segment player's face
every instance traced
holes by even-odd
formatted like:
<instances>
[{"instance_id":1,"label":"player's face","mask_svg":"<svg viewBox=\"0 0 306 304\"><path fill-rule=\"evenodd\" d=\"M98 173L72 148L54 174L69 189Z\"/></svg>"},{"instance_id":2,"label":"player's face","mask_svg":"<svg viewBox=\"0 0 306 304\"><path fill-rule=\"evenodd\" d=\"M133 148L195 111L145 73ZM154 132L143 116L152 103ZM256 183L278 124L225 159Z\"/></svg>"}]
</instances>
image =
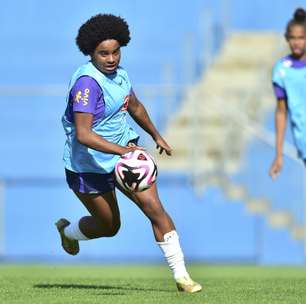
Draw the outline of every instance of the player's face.
<instances>
[{"instance_id":1,"label":"player's face","mask_svg":"<svg viewBox=\"0 0 306 304\"><path fill-rule=\"evenodd\" d=\"M304 26L296 25L295 26L291 26L291 27L287 35L286 34L287 41L291 50L293 56L300 58L301 57L305 55L306 39L306 34Z\"/></svg>"},{"instance_id":2,"label":"player's face","mask_svg":"<svg viewBox=\"0 0 306 304\"><path fill-rule=\"evenodd\" d=\"M121 53L120 52L120 46L117 40L110 39L109 40L105 40L100 43L96 48L94 52L91 56L91 58L95 66L101 71L106 74L111 74L115 72L119 64L120 60Z\"/></svg>"}]
</instances>

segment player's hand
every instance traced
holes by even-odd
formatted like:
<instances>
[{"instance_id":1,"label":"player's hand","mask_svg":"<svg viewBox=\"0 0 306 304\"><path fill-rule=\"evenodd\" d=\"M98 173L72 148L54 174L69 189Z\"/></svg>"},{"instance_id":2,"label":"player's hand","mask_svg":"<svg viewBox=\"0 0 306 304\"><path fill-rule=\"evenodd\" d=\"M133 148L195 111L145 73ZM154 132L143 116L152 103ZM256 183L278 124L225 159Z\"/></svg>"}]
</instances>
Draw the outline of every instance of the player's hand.
<instances>
[{"instance_id":1,"label":"player's hand","mask_svg":"<svg viewBox=\"0 0 306 304\"><path fill-rule=\"evenodd\" d=\"M122 147L122 153L121 151L120 155L128 154L126 153L132 152L136 150L140 150L144 151L146 149L143 147L135 145L137 144L131 143L127 143L129 144L126 147Z\"/></svg>"},{"instance_id":2,"label":"player's hand","mask_svg":"<svg viewBox=\"0 0 306 304\"><path fill-rule=\"evenodd\" d=\"M269 169L269 174L274 181L280 173L281 170L283 165L283 161L282 157L276 157L271 166L270 171Z\"/></svg>"},{"instance_id":3,"label":"player's hand","mask_svg":"<svg viewBox=\"0 0 306 304\"><path fill-rule=\"evenodd\" d=\"M165 150L165 153L169 156L173 155L172 154L172 149L167 143L161 136L158 136L155 140L156 144L156 148L159 150L159 154L162 154Z\"/></svg>"}]
</instances>

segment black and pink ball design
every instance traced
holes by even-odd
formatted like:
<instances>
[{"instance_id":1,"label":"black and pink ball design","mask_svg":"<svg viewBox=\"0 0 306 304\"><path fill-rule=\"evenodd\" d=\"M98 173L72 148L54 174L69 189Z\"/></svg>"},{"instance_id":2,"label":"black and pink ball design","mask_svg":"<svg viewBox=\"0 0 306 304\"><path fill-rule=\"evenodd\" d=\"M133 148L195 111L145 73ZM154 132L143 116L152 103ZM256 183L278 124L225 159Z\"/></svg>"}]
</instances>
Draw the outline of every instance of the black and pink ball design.
<instances>
[{"instance_id":1,"label":"black and pink ball design","mask_svg":"<svg viewBox=\"0 0 306 304\"><path fill-rule=\"evenodd\" d=\"M117 182L125 189L131 192L140 192L150 188L156 180L157 176L157 167L152 156L147 152L140 150L136 150L123 155L115 165L115 174Z\"/></svg>"}]
</instances>

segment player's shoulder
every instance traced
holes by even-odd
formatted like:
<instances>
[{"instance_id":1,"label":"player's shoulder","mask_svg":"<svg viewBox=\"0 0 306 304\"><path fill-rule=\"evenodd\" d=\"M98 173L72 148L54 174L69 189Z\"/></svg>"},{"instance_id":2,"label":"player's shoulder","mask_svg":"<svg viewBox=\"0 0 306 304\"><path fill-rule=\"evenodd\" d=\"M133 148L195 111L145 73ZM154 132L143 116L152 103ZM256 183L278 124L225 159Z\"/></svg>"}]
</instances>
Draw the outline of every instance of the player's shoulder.
<instances>
[{"instance_id":1,"label":"player's shoulder","mask_svg":"<svg viewBox=\"0 0 306 304\"><path fill-rule=\"evenodd\" d=\"M275 62L274 67L274 68L278 69L276 68L288 68L292 66L292 60L290 55L285 55L287 56L284 56L280 58Z\"/></svg>"},{"instance_id":2,"label":"player's shoulder","mask_svg":"<svg viewBox=\"0 0 306 304\"><path fill-rule=\"evenodd\" d=\"M92 76L88 75L81 75L75 82L75 84L82 85L99 86L97 81Z\"/></svg>"},{"instance_id":3,"label":"player's shoulder","mask_svg":"<svg viewBox=\"0 0 306 304\"><path fill-rule=\"evenodd\" d=\"M79 66L73 74L71 78L75 81L81 77L82 76L89 76L95 80L98 81L101 77L101 75L102 73L98 71L91 61L88 61L88 62Z\"/></svg>"},{"instance_id":4,"label":"player's shoulder","mask_svg":"<svg viewBox=\"0 0 306 304\"><path fill-rule=\"evenodd\" d=\"M80 76L75 82L72 87L72 92L77 91L85 92L89 93L90 92L94 92L99 95L100 93L101 95L102 90L100 86L97 82L93 77L86 75L82 75L84 76Z\"/></svg>"},{"instance_id":5,"label":"player's shoulder","mask_svg":"<svg viewBox=\"0 0 306 304\"><path fill-rule=\"evenodd\" d=\"M89 87L93 88L100 89L100 87L96 79L91 76L87 75L83 75L76 79L76 80L73 86Z\"/></svg>"},{"instance_id":6,"label":"player's shoulder","mask_svg":"<svg viewBox=\"0 0 306 304\"><path fill-rule=\"evenodd\" d=\"M81 65L77 67L74 73L72 74L75 75L81 75L85 74L83 75L89 74L88 71L92 69L92 65L90 61L88 61L88 62Z\"/></svg>"}]
</instances>

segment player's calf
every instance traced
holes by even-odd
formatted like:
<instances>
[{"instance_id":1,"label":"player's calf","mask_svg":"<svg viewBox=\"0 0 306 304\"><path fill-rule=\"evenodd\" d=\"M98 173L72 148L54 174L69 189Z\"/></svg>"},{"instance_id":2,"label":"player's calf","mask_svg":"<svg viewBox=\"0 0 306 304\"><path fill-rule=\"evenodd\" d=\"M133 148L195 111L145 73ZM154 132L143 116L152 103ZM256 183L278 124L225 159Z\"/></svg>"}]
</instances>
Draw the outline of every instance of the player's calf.
<instances>
[{"instance_id":1,"label":"player's calf","mask_svg":"<svg viewBox=\"0 0 306 304\"><path fill-rule=\"evenodd\" d=\"M101 219L101 218L94 216L86 216L81 218L79 222L80 230L84 232L88 238L88 239L92 239L104 237L112 237L116 235L120 229L121 223L120 221L120 217L115 217L110 219L106 218Z\"/></svg>"}]
</instances>

